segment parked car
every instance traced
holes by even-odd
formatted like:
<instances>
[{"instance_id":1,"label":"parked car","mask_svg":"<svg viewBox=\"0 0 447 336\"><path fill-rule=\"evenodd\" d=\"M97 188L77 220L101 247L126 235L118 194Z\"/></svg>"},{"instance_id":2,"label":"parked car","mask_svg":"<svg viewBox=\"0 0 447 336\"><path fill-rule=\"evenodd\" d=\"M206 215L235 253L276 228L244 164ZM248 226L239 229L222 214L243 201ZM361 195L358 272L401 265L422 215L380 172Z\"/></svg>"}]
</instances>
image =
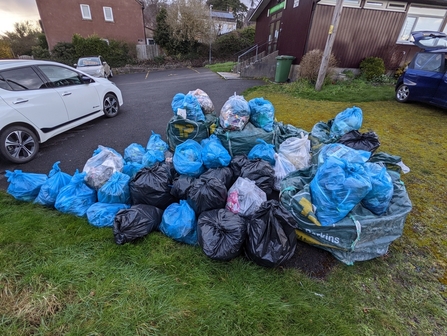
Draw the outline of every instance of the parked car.
<instances>
[{"instance_id":1,"label":"parked car","mask_svg":"<svg viewBox=\"0 0 447 336\"><path fill-rule=\"evenodd\" d=\"M74 64L74 67L94 77L98 77L109 78L113 77L113 73L111 68L103 58L102 56L91 56L79 58L77 64Z\"/></svg>"},{"instance_id":2,"label":"parked car","mask_svg":"<svg viewBox=\"0 0 447 336\"><path fill-rule=\"evenodd\" d=\"M446 60L447 50L447 34L441 32L427 31L412 32L414 43L424 50L416 54L408 66L405 72L401 75L396 84L395 91L396 100L400 102L415 101L427 103L443 107L447 107L447 64Z\"/></svg>"},{"instance_id":3,"label":"parked car","mask_svg":"<svg viewBox=\"0 0 447 336\"><path fill-rule=\"evenodd\" d=\"M116 117L123 102L121 90L112 82L103 78L94 78L73 68L56 62L32 60L0 60L0 157L15 163L24 163L32 160L36 155L39 149L39 144L61 133L104 115L108 117Z\"/></svg>"}]
</instances>

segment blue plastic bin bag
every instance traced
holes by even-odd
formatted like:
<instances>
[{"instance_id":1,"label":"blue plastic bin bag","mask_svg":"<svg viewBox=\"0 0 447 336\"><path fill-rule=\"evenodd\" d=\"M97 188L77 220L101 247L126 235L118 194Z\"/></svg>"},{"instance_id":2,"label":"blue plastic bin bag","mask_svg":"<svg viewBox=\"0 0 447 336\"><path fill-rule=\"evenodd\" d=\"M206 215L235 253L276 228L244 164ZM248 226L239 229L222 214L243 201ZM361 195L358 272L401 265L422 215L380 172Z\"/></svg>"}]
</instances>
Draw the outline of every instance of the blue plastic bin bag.
<instances>
[{"instance_id":1,"label":"blue plastic bin bag","mask_svg":"<svg viewBox=\"0 0 447 336\"><path fill-rule=\"evenodd\" d=\"M273 166L275 165L275 147L273 144L269 144L263 140L261 139L257 139L258 144L253 147L248 154L248 159L251 160L258 159L262 159L268 162Z\"/></svg>"},{"instance_id":2,"label":"blue plastic bin bag","mask_svg":"<svg viewBox=\"0 0 447 336\"><path fill-rule=\"evenodd\" d=\"M119 172L115 172L111 177L98 191L98 201L102 203L113 203L130 204L130 192L129 188L130 176L126 174Z\"/></svg>"},{"instance_id":3,"label":"blue plastic bin bag","mask_svg":"<svg viewBox=\"0 0 447 336\"><path fill-rule=\"evenodd\" d=\"M157 150L148 150L144 155L142 159L142 165L145 167L150 167L154 165L158 162L162 162L165 160L165 156L163 151Z\"/></svg>"},{"instance_id":4,"label":"blue plastic bin bag","mask_svg":"<svg viewBox=\"0 0 447 336\"><path fill-rule=\"evenodd\" d=\"M177 93L173 98L171 102L171 107L174 114L174 115L178 115L177 114L178 109L182 109L183 107L183 103L185 96L185 94L181 93Z\"/></svg>"},{"instance_id":5,"label":"blue plastic bin bag","mask_svg":"<svg viewBox=\"0 0 447 336\"><path fill-rule=\"evenodd\" d=\"M203 112L199 102L196 97L189 93L185 95L178 92L174 97L172 101L171 106L175 115L194 121L205 121L205 116Z\"/></svg>"},{"instance_id":6,"label":"blue plastic bin bag","mask_svg":"<svg viewBox=\"0 0 447 336\"><path fill-rule=\"evenodd\" d=\"M97 192L86 184L84 178L85 180L86 172L80 173L76 171L71 180L70 183L61 189L56 199L55 206L56 209L62 212L72 214L81 217L85 216L88 209L92 204L97 202Z\"/></svg>"},{"instance_id":7,"label":"blue plastic bin bag","mask_svg":"<svg viewBox=\"0 0 447 336\"><path fill-rule=\"evenodd\" d=\"M206 168L217 168L224 167L228 166L231 160L231 157L227 149L223 146L221 142L217 136L213 134L209 138L201 140L202 152L202 160Z\"/></svg>"},{"instance_id":8,"label":"blue plastic bin bag","mask_svg":"<svg viewBox=\"0 0 447 336\"><path fill-rule=\"evenodd\" d=\"M57 161L53 166L49 173L49 178L45 182L40 189L39 193L34 202L35 203L50 207L53 207L60 190L70 182L72 177L69 174L62 172L59 166L60 161Z\"/></svg>"},{"instance_id":9,"label":"blue plastic bin bag","mask_svg":"<svg viewBox=\"0 0 447 336\"><path fill-rule=\"evenodd\" d=\"M124 161L129 162L142 163L142 159L146 151L146 150L141 144L133 143L129 145L129 146L125 148L124 153Z\"/></svg>"},{"instance_id":10,"label":"blue plastic bin bag","mask_svg":"<svg viewBox=\"0 0 447 336\"><path fill-rule=\"evenodd\" d=\"M361 128L363 120L363 115L362 110L358 107L354 106L343 111L337 114L335 118L331 127L330 134L331 138L339 138L345 134L353 130L358 130Z\"/></svg>"},{"instance_id":11,"label":"blue plastic bin bag","mask_svg":"<svg viewBox=\"0 0 447 336\"><path fill-rule=\"evenodd\" d=\"M269 132L273 131L274 124L275 112L274 107L271 102L261 97L262 98L256 98L252 99L248 102L250 109L250 122L257 127L262 128L266 131Z\"/></svg>"},{"instance_id":12,"label":"blue plastic bin bag","mask_svg":"<svg viewBox=\"0 0 447 336\"><path fill-rule=\"evenodd\" d=\"M349 162L354 163L358 163L363 164L369 160L371 156L371 152L367 151L354 149L339 143L335 143L329 144L323 146L320 151L318 155L318 166L321 166L328 157L331 156L342 159Z\"/></svg>"},{"instance_id":13,"label":"blue plastic bin bag","mask_svg":"<svg viewBox=\"0 0 447 336\"><path fill-rule=\"evenodd\" d=\"M31 202L37 197L42 186L48 178L46 174L29 173L25 173L20 170L14 170L14 172L6 170L5 175L9 184L7 189L7 193L8 193L18 200Z\"/></svg>"},{"instance_id":14,"label":"blue plastic bin bag","mask_svg":"<svg viewBox=\"0 0 447 336\"><path fill-rule=\"evenodd\" d=\"M180 200L180 203L173 203L167 207L163 214L161 223L159 227L160 231L167 236L177 241L192 245L197 245L198 243L196 216L193 210L185 200Z\"/></svg>"},{"instance_id":15,"label":"blue plastic bin bag","mask_svg":"<svg viewBox=\"0 0 447 336\"><path fill-rule=\"evenodd\" d=\"M96 202L89 207L86 213L88 221L90 224L96 227L114 227L114 220L117 213L121 210L130 208L130 205L125 204L113 203L106 203Z\"/></svg>"},{"instance_id":16,"label":"blue plastic bin bag","mask_svg":"<svg viewBox=\"0 0 447 336\"><path fill-rule=\"evenodd\" d=\"M339 159L335 157L328 157L321 167L319 167L315 176L310 183L312 202L316 207L316 215L321 225L326 226L335 224L346 216L370 191L372 187L369 177L364 169L363 164L355 163L351 163L343 159Z\"/></svg>"},{"instance_id":17,"label":"blue plastic bin bag","mask_svg":"<svg viewBox=\"0 0 447 336\"><path fill-rule=\"evenodd\" d=\"M132 178L137 174L137 172L143 168L144 168L144 165L142 164L137 163L133 162L126 162L126 163L123 167L122 172Z\"/></svg>"},{"instance_id":18,"label":"blue plastic bin bag","mask_svg":"<svg viewBox=\"0 0 447 336\"><path fill-rule=\"evenodd\" d=\"M174 153L173 160L174 167L176 171L180 174L194 177L198 177L205 169L202 159L202 148L200 144L193 140L189 139L183 143L177 146Z\"/></svg>"},{"instance_id":19,"label":"blue plastic bin bag","mask_svg":"<svg viewBox=\"0 0 447 336\"><path fill-rule=\"evenodd\" d=\"M382 164L367 162L365 165L365 170L369 177L371 181L372 187L371 191L364 197L361 203L363 206L372 212L377 215L381 215L387 211L389 205L394 193L394 189L393 182L391 177L388 173L386 167Z\"/></svg>"},{"instance_id":20,"label":"blue plastic bin bag","mask_svg":"<svg viewBox=\"0 0 447 336\"><path fill-rule=\"evenodd\" d=\"M160 151L164 153L169 147L167 143L163 140L162 141L161 135L156 133L153 130L151 135L146 146L146 150L153 150Z\"/></svg>"}]
</instances>

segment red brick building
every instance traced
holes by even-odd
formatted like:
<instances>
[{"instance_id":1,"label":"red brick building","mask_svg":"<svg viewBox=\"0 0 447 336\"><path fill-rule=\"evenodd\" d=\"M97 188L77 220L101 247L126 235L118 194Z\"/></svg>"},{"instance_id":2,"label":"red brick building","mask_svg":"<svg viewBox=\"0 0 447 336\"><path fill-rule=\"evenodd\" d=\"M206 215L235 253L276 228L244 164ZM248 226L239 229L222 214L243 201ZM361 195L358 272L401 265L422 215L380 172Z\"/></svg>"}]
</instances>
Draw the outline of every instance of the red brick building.
<instances>
[{"instance_id":1,"label":"red brick building","mask_svg":"<svg viewBox=\"0 0 447 336\"><path fill-rule=\"evenodd\" d=\"M142 7L140 3L136 0L121 0L117 1L109 0L36 0L37 5L43 27L50 50L59 42L72 42L72 36L76 33L84 37L95 34L102 38L122 41L133 44L144 43L145 39L145 34Z\"/></svg>"}]
</instances>

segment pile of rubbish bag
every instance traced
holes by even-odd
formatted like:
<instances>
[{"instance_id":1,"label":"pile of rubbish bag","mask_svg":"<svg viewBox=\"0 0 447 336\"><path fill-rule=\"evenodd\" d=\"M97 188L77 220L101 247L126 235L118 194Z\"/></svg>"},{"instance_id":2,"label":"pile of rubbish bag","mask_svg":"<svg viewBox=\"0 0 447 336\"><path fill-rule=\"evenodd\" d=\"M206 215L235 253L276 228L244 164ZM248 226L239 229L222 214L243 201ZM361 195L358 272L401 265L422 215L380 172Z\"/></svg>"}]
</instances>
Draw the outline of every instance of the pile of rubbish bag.
<instances>
[{"instance_id":1,"label":"pile of rubbish bag","mask_svg":"<svg viewBox=\"0 0 447 336\"><path fill-rule=\"evenodd\" d=\"M358 107L347 108L327 122L318 121L310 132L296 126L276 121L273 104L261 97L248 101L236 93L228 99L216 117L212 101L204 91L197 89L186 94L176 93L171 104L174 115L168 123L165 142L160 135L152 132L145 146L132 142L121 155L114 149L99 145L86 162L81 172L77 170L72 176L62 171L57 161L48 174L25 173L19 170L5 172L9 183L7 192L19 200L36 203L67 213L86 218L91 225L98 227L111 227L116 244L132 243L156 230L177 242L199 246L208 257L215 260L228 261L241 255L261 266L278 267L293 256L297 247L297 239L326 250L346 264L372 259L387 253L390 244L402 234L405 221L412 205L399 174L410 171L398 156L376 151L381 144L375 132L360 133L364 112Z\"/></svg>"}]
</instances>

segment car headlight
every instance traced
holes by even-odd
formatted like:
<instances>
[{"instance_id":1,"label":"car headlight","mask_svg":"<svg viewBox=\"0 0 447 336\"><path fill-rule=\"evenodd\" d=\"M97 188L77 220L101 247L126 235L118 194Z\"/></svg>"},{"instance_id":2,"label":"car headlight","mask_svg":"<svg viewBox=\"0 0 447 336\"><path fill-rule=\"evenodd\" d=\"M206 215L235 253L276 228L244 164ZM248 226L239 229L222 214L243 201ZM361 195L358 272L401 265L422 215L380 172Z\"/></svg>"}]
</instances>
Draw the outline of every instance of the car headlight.
<instances>
[{"instance_id":1,"label":"car headlight","mask_svg":"<svg viewBox=\"0 0 447 336\"><path fill-rule=\"evenodd\" d=\"M99 70L96 70L95 74L100 75L101 73L101 69L97 69Z\"/></svg>"}]
</instances>

